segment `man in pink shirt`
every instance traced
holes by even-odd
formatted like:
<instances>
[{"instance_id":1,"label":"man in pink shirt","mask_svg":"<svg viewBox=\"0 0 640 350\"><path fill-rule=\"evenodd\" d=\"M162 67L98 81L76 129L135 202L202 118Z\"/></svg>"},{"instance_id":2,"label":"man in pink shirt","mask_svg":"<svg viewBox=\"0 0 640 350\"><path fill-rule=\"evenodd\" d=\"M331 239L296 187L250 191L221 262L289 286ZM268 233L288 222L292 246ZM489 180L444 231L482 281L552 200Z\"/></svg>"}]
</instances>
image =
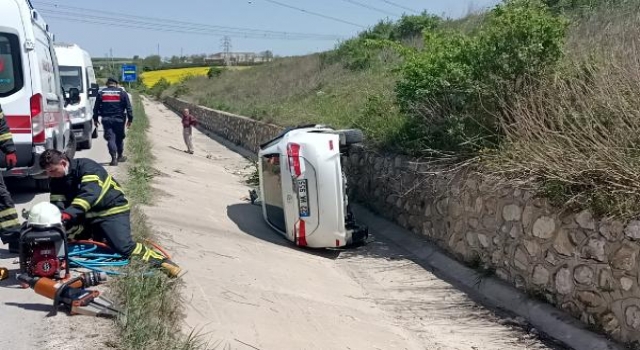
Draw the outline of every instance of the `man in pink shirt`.
<instances>
[{"instance_id":1,"label":"man in pink shirt","mask_svg":"<svg viewBox=\"0 0 640 350\"><path fill-rule=\"evenodd\" d=\"M184 108L182 115L183 133L185 143L187 147L187 153L194 154L194 149L192 139L192 127L197 125L197 121L195 117L191 115L188 108Z\"/></svg>"}]
</instances>

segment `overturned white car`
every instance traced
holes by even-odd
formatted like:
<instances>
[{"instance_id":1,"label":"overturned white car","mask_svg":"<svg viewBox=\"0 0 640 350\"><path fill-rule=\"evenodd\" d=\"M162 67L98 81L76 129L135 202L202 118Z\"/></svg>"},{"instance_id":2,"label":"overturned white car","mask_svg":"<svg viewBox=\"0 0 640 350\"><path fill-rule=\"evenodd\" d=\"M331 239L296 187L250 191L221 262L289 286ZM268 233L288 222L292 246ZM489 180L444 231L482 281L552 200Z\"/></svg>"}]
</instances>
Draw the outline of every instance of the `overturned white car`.
<instances>
[{"instance_id":1,"label":"overturned white car","mask_svg":"<svg viewBox=\"0 0 640 350\"><path fill-rule=\"evenodd\" d=\"M342 157L347 155L350 146L363 141L363 133L358 129L337 130L321 125L306 125L284 130L281 134L260 146L258 166L262 209L264 218L271 227L297 245L315 248L343 247L365 242L368 237L368 228L356 223L350 208L346 190L346 179L342 167Z\"/></svg>"}]
</instances>

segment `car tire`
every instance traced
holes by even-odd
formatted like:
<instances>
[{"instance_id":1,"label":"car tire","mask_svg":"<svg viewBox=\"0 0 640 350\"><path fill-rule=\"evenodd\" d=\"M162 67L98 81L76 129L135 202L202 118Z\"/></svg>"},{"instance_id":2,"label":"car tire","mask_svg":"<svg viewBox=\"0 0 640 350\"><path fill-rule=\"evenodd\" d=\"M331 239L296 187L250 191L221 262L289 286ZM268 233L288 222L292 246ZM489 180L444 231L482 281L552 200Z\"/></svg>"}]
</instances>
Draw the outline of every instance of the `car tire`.
<instances>
[{"instance_id":1,"label":"car tire","mask_svg":"<svg viewBox=\"0 0 640 350\"><path fill-rule=\"evenodd\" d=\"M90 136L87 140L82 142L78 143L78 147L77 150L88 150L92 148L92 139Z\"/></svg>"},{"instance_id":2,"label":"car tire","mask_svg":"<svg viewBox=\"0 0 640 350\"><path fill-rule=\"evenodd\" d=\"M42 192L49 192L50 190L50 183L49 178L44 178L42 179L35 179L35 186L37 191Z\"/></svg>"},{"instance_id":3,"label":"car tire","mask_svg":"<svg viewBox=\"0 0 640 350\"><path fill-rule=\"evenodd\" d=\"M357 129L342 129L344 130L339 130L339 133L345 136L345 139L346 145L350 145L362 143L364 140L364 134L361 130Z\"/></svg>"}]
</instances>

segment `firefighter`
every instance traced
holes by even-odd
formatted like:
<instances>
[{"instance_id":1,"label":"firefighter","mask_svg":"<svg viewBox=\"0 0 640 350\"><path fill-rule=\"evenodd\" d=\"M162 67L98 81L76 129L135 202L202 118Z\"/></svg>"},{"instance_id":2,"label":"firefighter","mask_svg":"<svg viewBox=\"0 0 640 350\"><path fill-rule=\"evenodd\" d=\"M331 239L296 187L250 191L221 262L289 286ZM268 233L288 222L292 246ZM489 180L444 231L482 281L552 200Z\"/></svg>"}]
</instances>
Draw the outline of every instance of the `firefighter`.
<instances>
[{"instance_id":1,"label":"firefighter","mask_svg":"<svg viewBox=\"0 0 640 350\"><path fill-rule=\"evenodd\" d=\"M105 241L117 253L127 258L139 258L157 267L161 267L170 277L176 277L181 269L170 260L143 244L134 242L131 235L130 218L130 205L120 185L106 170L103 166L93 160L84 158L69 160L67 156L61 152L54 149L48 149L41 155L39 163L50 178L50 202L58 207L61 211L62 219L70 239L79 239L92 238L98 241Z\"/></svg>"},{"instance_id":2,"label":"firefighter","mask_svg":"<svg viewBox=\"0 0 640 350\"><path fill-rule=\"evenodd\" d=\"M10 253L19 253L18 241L20 233L20 222L11 196L5 184L2 176L0 176L0 238L3 244L8 244ZM8 126L0 105L0 150L4 153L7 170L16 166L17 162L16 151L11 132Z\"/></svg>"},{"instance_id":3,"label":"firefighter","mask_svg":"<svg viewBox=\"0 0 640 350\"><path fill-rule=\"evenodd\" d=\"M104 137L107 142L111 159L110 166L116 166L120 162L127 161L124 155L125 123L127 128L131 126L133 119L132 109L129 97L127 93L117 86L118 82L113 78L107 79L107 87L100 91L97 97L94 105L93 116L96 127L100 125L99 117L102 117L102 123L104 131Z\"/></svg>"}]
</instances>

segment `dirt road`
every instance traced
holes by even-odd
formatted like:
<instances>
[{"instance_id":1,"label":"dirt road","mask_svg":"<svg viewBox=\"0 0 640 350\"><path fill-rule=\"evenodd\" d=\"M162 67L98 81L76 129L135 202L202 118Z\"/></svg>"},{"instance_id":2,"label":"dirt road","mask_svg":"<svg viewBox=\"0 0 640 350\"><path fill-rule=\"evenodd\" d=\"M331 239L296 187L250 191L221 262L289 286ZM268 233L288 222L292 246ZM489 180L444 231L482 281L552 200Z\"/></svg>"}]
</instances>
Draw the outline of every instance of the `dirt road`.
<instances>
[{"instance_id":1,"label":"dirt road","mask_svg":"<svg viewBox=\"0 0 640 350\"><path fill-rule=\"evenodd\" d=\"M225 349L530 349L549 349L536 338L505 325L488 311L476 305L463 294L413 262L401 248L381 240L356 250L322 252L296 249L269 229L261 218L260 208L247 202L248 188L241 177L249 163L241 156L199 132L194 130L195 155L185 154L179 118L159 103L144 101L151 124L151 137L157 169L162 175L154 179L154 186L161 194L153 206L144 209L154 228L161 235L163 244L171 250L175 260L187 271L185 295L189 306L185 329L200 331L205 338Z\"/></svg>"},{"instance_id":2,"label":"dirt road","mask_svg":"<svg viewBox=\"0 0 640 350\"><path fill-rule=\"evenodd\" d=\"M91 318L89 323L86 317L78 316L71 317L62 312L52 317L47 316L51 308L51 301L34 293L32 289L21 289L14 277L19 268L17 255L8 253L8 245L1 245L0 250L0 266L8 268L11 272L11 278L0 282L0 349L23 350L43 349L60 350L102 349L112 330L112 322L107 320ZM14 181L8 180L9 186L19 214L25 208L29 209L35 204L49 200L49 194L35 192L28 180ZM93 149L76 152L76 158L90 158L102 163L110 158L104 141L100 132L100 138L94 141ZM107 170L117 172L112 167Z\"/></svg>"}]
</instances>

